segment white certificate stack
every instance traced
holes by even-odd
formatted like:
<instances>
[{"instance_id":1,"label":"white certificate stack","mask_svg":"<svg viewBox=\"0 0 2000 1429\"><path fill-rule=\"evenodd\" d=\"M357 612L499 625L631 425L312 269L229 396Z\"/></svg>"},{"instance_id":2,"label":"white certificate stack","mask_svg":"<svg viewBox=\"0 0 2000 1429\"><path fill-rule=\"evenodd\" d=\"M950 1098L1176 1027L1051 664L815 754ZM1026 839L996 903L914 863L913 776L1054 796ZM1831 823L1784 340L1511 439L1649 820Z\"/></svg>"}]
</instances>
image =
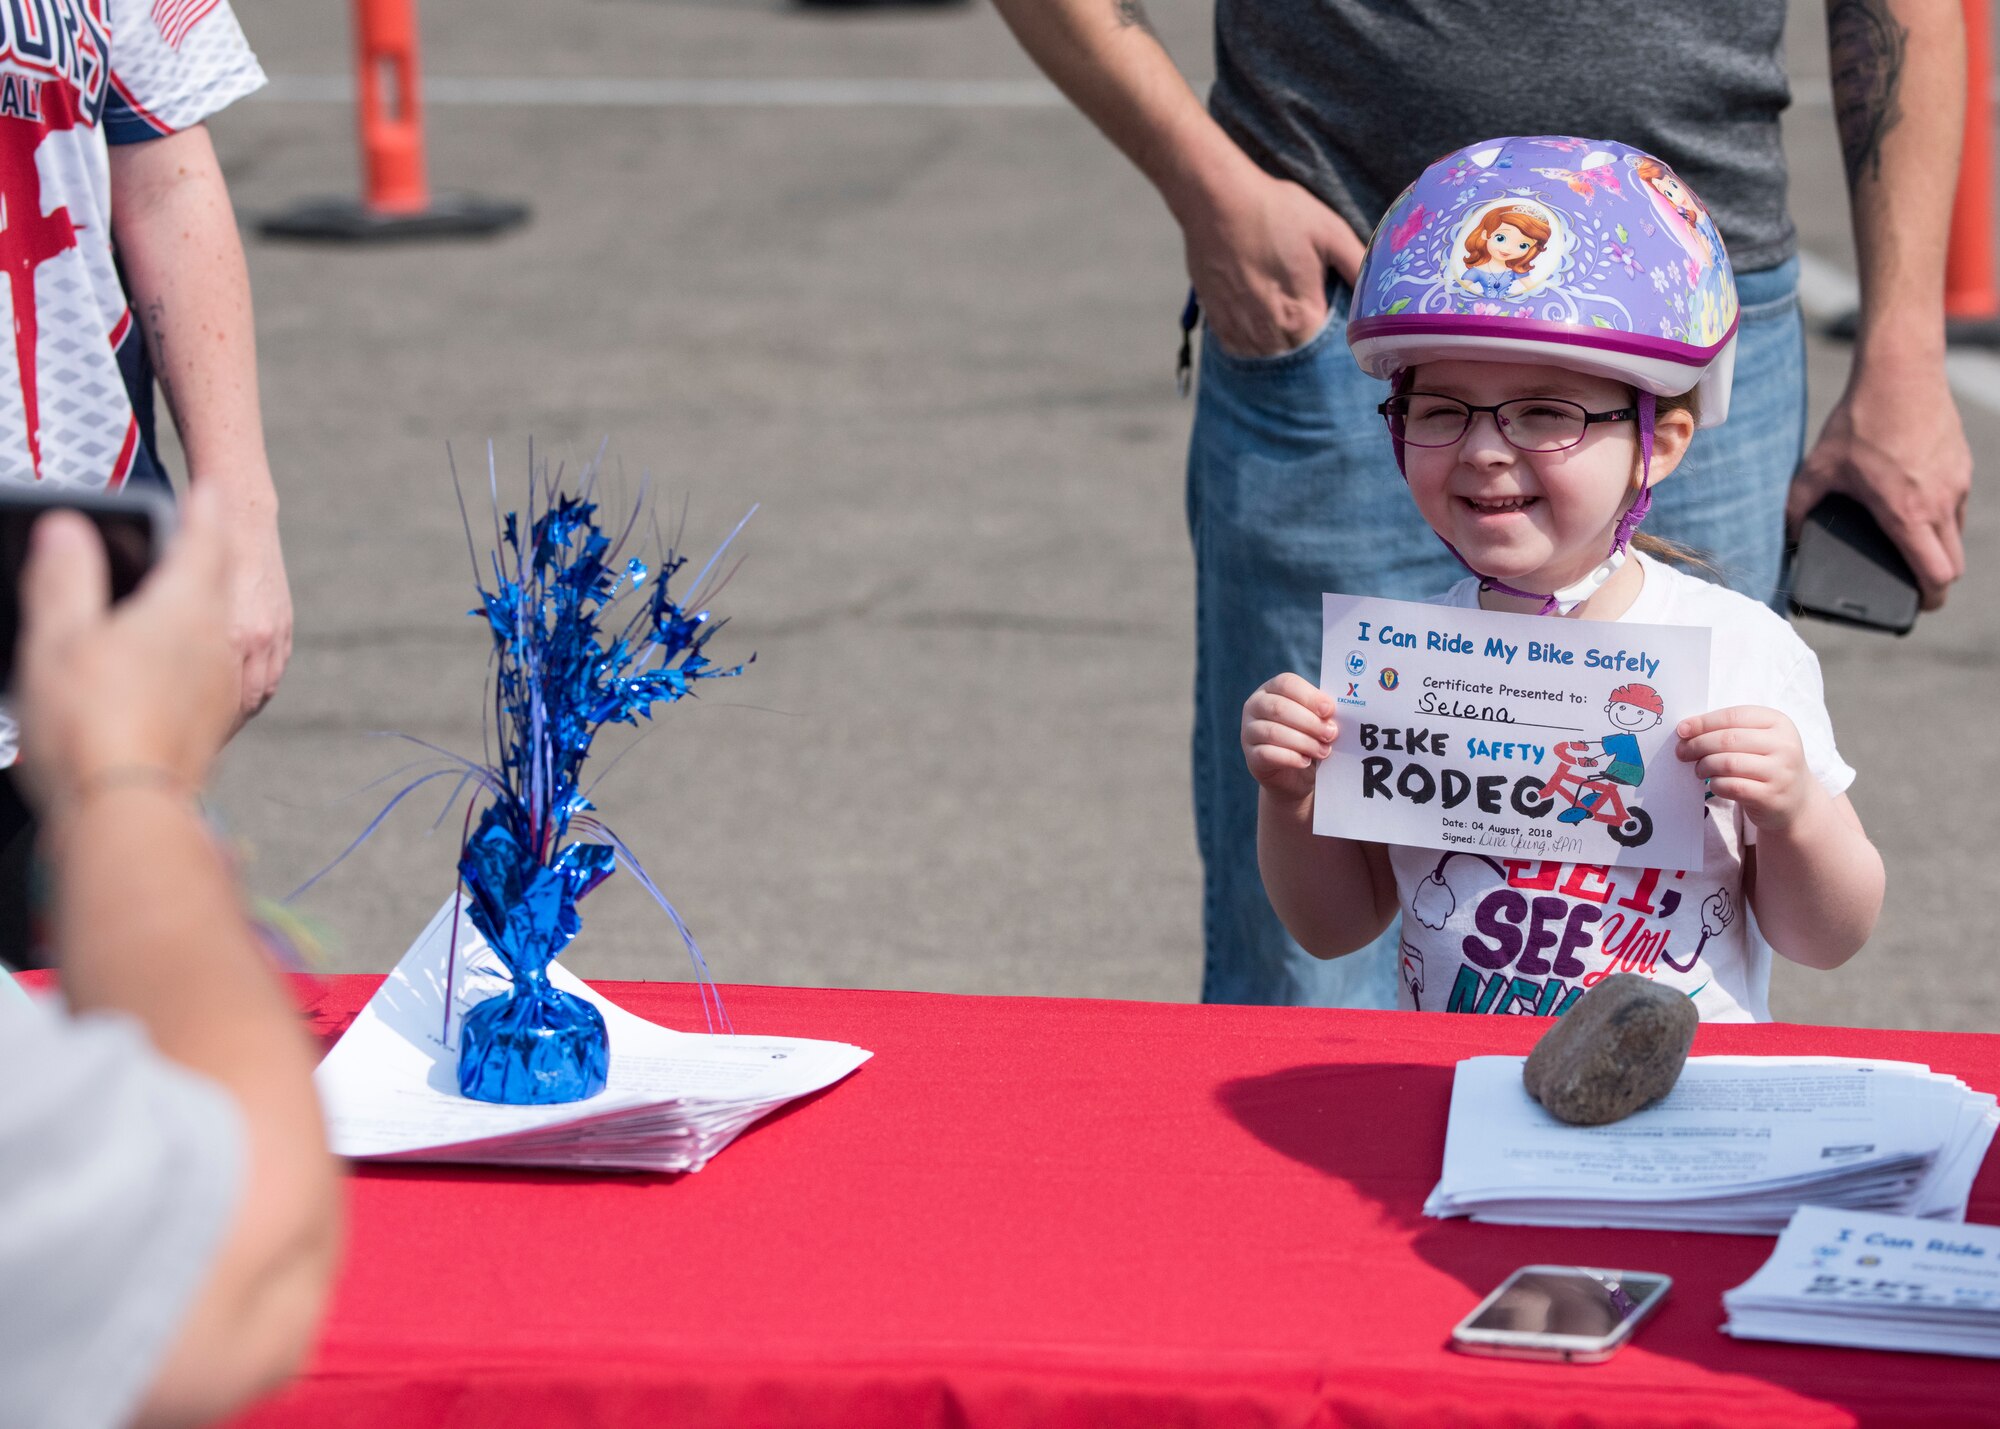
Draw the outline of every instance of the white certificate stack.
<instances>
[{"instance_id":1,"label":"white certificate stack","mask_svg":"<svg viewBox=\"0 0 2000 1429\"><path fill-rule=\"evenodd\" d=\"M505 969L468 919L458 914L455 956L451 947L456 898L447 902L318 1068L315 1077L333 1149L341 1157L650 1172L695 1172L761 1116L846 1077L872 1054L849 1044L804 1039L682 1033L651 1024L608 1001L556 963L549 968L550 983L594 1003L606 1020L611 1045L607 1088L588 1100L552 1106L504 1106L469 1100L457 1092L457 1031L465 1010L507 989ZM452 995L446 999L447 965L451 966Z\"/></svg>"},{"instance_id":2,"label":"white certificate stack","mask_svg":"<svg viewBox=\"0 0 2000 1429\"><path fill-rule=\"evenodd\" d=\"M2000 1228L1973 1225L1941 1226L1931 1221L1812 1207L1800 1210L1780 1238L1770 1259L1744 1284L1724 1293L1728 1334L1741 1338L2000 1358Z\"/></svg>"},{"instance_id":3,"label":"white certificate stack","mask_svg":"<svg viewBox=\"0 0 2000 1429\"><path fill-rule=\"evenodd\" d=\"M1521 1085L1522 1057L1467 1058L1456 1069L1441 1179L1425 1204L1427 1214L1508 1224L1640 1228L1776 1235L1806 1203L1962 1222L1971 1185L2000 1121L1993 1098L1916 1063L1831 1058L1692 1057L1669 1096L1618 1123L1597 1127L1569 1126L1550 1116Z\"/></svg>"}]
</instances>

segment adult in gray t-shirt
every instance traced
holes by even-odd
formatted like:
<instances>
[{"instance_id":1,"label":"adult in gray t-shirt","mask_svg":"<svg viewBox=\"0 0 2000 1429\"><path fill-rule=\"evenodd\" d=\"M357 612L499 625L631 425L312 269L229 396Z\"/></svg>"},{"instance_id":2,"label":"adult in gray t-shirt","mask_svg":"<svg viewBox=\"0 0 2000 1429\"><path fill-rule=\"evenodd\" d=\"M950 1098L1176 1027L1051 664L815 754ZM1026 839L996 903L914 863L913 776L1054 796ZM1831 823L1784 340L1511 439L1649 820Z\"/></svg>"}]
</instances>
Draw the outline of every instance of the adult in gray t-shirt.
<instances>
[{"instance_id":1,"label":"adult in gray t-shirt","mask_svg":"<svg viewBox=\"0 0 2000 1429\"><path fill-rule=\"evenodd\" d=\"M1602 0L1385 5L1376 0L1217 0L1212 113L1192 94L1150 29L1140 0L996 0L1031 55L1154 183L1183 231L1189 271L1206 323L1186 496L1198 573L1194 803L1205 876L1206 1000L1390 1005L1395 938L1334 964L1317 963L1287 938L1264 900L1255 865L1256 793L1235 746L1241 702L1270 674L1317 668L1320 590L1424 598L1458 574L1406 500L1374 408L1382 394L1345 356L1344 303L1368 230L1429 161L1479 139L1549 132L1618 140L1654 151L1684 175L1714 213L1738 271L1743 310L1730 423L1704 436L1656 502L1650 528L1709 551L1738 588L1772 599L1784 526L1832 488L1864 498L1910 557L1933 607L1964 568L1959 535L1971 458L1943 373L1942 272L1963 101L1963 28L1955 0L1828 0L1834 95L1848 173L1863 295L1853 377L1809 455L1804 452L1804 365L1778 120L1789 95L1781 58L1784 0L1694 0L1675 6Z\"/></svg>"},{"instance_id":2,"label":"adult in gray t-shirt","mask_svg":"<svg viewBox=\"0 0 2000 1429\"><path fill-rule=\"evenodd\" d=\"M1304 186L1364 235L1423 166L1474 139L1522 132L1608 137L1666 157L1702 198L1724 234L1734 266L1747 272L1771 268L1791 256L1794 233L1785 205L1786 173L1778 120L1790 97L1782 50L1785 7L1779 3L1637 4L1606 0L1528 7L1463 0L1428 6L1365 4L1359 0L1216 0L1216 79L1208 103L1219 125L1262 169Z\"/></svg>"}]
</instances>

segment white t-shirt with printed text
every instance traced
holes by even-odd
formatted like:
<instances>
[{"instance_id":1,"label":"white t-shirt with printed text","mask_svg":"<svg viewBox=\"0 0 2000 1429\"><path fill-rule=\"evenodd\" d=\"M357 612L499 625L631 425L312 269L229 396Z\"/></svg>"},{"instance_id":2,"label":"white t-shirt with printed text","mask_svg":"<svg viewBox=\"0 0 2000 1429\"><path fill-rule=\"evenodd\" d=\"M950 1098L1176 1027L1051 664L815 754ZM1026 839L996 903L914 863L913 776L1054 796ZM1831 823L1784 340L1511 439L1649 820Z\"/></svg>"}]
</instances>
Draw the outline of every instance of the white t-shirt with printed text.
<instances>
[{"instance_id":1,"label":"white t-shirt with printed text","mask_svg":"<svg viewBox=\"0 0 2000 1429\"><path fill-rule=\"evenodd\" d=\"M1743 899L1743 855L1756 834L1733 801L1710 797L1701 867L1663 870L1507 858L1483 852L1390 846L1403 917L1398 1002L1406 1009L1528 1015L1557 1014L1612 972L1632 972L1688 993L1706 1021L1767 1021L1771 953ZM1835 746L1816 655L1780 616L1747 598L1635 552L1645 583L1621 623L1703 626L1711 630L1710 710L1750 704L1779 710L1797 727L1810 772L1832 796L1845 793L1855 777ZM1468 608L1477 606L1478 581L1467 578L1432 603Z\"/></svg>"}]
</instances>

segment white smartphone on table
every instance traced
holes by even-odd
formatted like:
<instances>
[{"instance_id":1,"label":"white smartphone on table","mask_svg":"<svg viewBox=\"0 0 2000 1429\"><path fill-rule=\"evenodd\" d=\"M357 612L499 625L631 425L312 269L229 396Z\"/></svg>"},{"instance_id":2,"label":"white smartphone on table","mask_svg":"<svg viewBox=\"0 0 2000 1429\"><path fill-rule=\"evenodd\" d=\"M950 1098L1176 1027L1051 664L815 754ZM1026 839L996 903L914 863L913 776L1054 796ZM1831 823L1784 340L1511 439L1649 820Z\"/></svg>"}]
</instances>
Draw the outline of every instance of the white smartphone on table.
<instances>
[{"instance_id":1,"label":"white smartphone on table","mask_svg":"<svg viewBox=\"0 0 2000 1429\"><path fill-rule=\"evenodd\" d=\"M1452 1330L1450 1346L1465 1353L1572 1363L1600 1363L1621 1347L1664 1298L1673 1282L1665 1274L1554 1265L1532 1265L1519 1268Z\"/></svg>"}]
</instances>

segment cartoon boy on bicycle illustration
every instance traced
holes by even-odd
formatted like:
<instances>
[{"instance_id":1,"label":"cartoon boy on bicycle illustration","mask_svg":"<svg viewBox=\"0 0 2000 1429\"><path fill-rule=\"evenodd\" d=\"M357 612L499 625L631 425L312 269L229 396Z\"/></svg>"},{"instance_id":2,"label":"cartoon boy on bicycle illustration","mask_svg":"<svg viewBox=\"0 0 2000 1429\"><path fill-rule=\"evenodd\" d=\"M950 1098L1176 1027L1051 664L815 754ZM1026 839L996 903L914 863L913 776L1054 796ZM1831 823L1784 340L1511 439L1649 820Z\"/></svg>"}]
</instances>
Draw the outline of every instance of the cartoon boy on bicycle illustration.
<instances>
[{"instance_id":1,"label":"cartoon boy on bicycle illustration","mask_svg":"<svg viewBox=\"0 0 2000 1429\"><path fill-rule=\"evenodd\" d=\"M1643 783L1645 772L1637 736L1657 726L1663 718L1664 706L1660 695L1650 686L1630 682L1612 690L1604 711L1614 730L1599 741L1566 741L1555 748L1556 757L1576 772L1572 777L1571 807L1558 816L1558 822L1569 825L1580 824L1597 815L1606 796L1621 804L1620 786L1635 788Z\"/></svg>"}]
</instances>

